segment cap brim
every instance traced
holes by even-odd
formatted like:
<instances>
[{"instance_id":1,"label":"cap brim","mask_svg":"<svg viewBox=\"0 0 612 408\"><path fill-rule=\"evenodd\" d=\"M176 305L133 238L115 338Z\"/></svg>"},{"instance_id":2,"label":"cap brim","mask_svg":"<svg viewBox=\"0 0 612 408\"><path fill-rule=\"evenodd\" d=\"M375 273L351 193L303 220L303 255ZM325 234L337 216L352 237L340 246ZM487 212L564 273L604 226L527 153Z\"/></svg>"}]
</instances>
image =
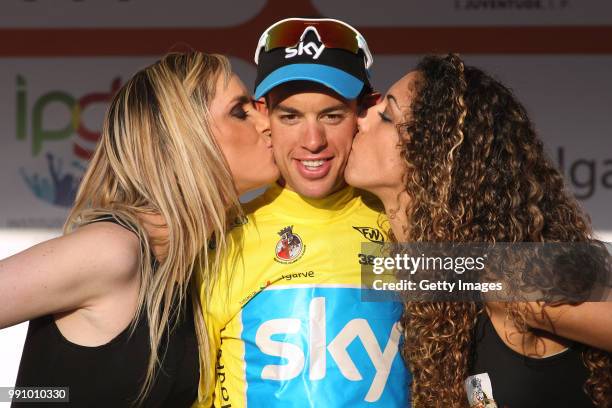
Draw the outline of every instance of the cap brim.
<instances>
[{"instance_id":1,"label":"cap brim","mask_svg":"<svg viewBox=\"0 0 612 408\"><path fill-rule=\"evenodd\" d=\"M328 87L346 99L355 99L359 94L364 86L364 82L340 69L325 65L313 64L297 64L287 65L277 69L269 74L257 87L255 91L255 98L259 99L272 89L277 86L290 81L310 81L319 83Z\"/></svg>"}]
</instances>

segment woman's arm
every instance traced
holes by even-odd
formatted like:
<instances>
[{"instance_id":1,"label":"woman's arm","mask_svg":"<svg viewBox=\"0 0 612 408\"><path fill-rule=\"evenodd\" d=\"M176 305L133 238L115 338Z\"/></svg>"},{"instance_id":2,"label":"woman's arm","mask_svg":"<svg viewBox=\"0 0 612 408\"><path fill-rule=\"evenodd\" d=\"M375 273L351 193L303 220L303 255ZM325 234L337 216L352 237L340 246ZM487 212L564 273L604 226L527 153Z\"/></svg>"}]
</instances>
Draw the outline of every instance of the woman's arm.
<instances>
[{"instance_id":1,"label":"woman's arm","mask_svg":"<svg viewBox=\"0 0 612 408\"><path fill-rule=\"evenodd\" d=\"M527 323L530 327L550 332L562 337L608 351L612 353L612 302L586 302L576 305L545 306L537 302L521 302L520 306L526 310ZM490 302L486 305L492 309L503 310L505 303L497 302Z\"/></svg>"},{"instance_id":2,"label":"woman's arm","mask_svg":"<svg viewBox=\"0 0 612 408\"><path fill-rule=\"evenodd\" d=\"M535 302L527 303L535 312L528 322L535 328L548 331L557 335L601 349L612 352L612 302L585 302L578 305L544 306ZM544 310L548 318L543 315Z\"/></svg>"},{"instance_id":3,"label":"woman's arm","mask_svg":"<svg viewBox=\"0 0 612 408\"><path fill-rule=\"evenodd\" d=\"M79 228L70 234L41 243L13 256L0 261L0 329L41 316L90 306L94 302L117 287L131 280L138 273L139 257L139 245L137 236L114 223L98 222Z\"/></svg>"}]
</instances>

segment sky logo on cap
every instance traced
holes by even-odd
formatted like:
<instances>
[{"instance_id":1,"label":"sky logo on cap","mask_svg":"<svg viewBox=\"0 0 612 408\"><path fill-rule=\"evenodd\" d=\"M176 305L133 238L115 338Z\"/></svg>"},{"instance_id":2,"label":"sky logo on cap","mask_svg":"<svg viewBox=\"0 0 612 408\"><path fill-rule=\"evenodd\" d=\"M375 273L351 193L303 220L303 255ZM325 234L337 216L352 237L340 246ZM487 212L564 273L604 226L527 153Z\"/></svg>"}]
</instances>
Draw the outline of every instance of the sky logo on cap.
<instances>
[{"instance_id":1,"label":"sky logo on cap","mask_svg":"<svg viewBox=\"0 0 612 408\"><path fill-rule=\"evenodd\" d=\"M314 60L318 59L321 54L325 48L324 44L317 45L315 42L309 42L305 44L301 40L297 47L289 47L285 48L285 58L287 59L292 58L296 56L300 56L304 54L311 56Z\"/></svg>"}]
</instances>

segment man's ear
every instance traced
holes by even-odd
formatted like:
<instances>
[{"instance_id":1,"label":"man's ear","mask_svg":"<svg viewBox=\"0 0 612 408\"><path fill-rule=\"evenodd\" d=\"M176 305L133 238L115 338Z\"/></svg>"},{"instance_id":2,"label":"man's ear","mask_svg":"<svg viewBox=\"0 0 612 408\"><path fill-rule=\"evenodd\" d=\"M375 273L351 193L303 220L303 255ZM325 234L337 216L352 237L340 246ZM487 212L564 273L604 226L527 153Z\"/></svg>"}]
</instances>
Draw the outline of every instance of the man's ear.
<instances>
[{"instance_id":1,"label":"man's ear","mask_svg":"<svg viewBox=\"0 0 612 408\"><path fill-rule=\"evenodd\" d=\"M269 115L269 111L267 103L265 97L262 97L257 100L255 100L254 105L255 103L255 108L261 113L265 115Z\"/></svg>"}]
</instances>

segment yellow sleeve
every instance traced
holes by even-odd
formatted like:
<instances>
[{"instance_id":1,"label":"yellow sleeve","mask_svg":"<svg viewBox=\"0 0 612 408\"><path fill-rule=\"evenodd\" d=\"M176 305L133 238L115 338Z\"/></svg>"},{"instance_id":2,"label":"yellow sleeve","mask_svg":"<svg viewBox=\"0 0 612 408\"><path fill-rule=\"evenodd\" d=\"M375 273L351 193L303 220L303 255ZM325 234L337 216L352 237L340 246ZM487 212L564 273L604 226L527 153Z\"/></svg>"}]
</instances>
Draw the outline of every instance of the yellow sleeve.
<instances>
[{"instance_id":1,"label":"yellow sleeve","mask_svg":"<svg viewBox=\"0 0 612 408\"><path fill-rule=\"evenodd\" d=\"M210 304L206 298L206 292L203 287L202 270L199 270L196 275L197 290L204 315L203 317L205 324L210 347L210 364L206 367L200 367L201 373L207 372L209 381L208 386L204 380L204 376L200 375L198 395L198 400L195 401L191 408L209 408L213 406L215 386L215 369L217 356L220 346L220 330L218 322L212 316L207 305Z\"/></svg>"}]
</instances>

